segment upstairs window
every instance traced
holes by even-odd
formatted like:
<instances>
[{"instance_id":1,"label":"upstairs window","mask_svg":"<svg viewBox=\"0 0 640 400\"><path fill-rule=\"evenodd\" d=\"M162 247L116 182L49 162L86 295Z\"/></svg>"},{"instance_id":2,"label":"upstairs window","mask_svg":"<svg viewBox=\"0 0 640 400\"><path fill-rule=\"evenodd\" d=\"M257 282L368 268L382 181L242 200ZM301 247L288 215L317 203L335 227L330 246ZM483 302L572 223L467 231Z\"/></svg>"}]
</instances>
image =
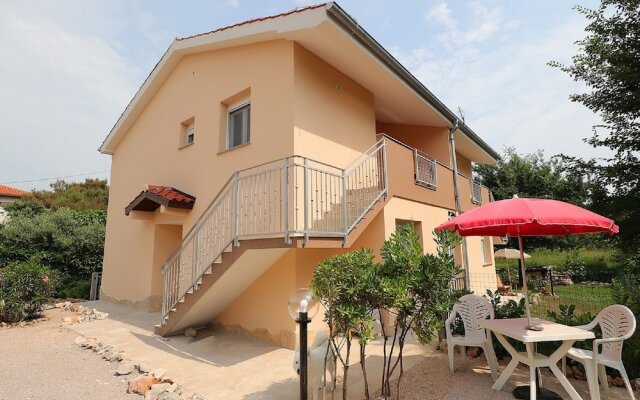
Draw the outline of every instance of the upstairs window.
<instances>
[{"instance_id":1,"label":"upstairs window","mask_svg":"<svg viewBox=\"0 0 640 400\"><path fill-rule=\"evenodd\" d=\"M181 123L181 127L179 145L179 149L192 145L195 141L195 118L191 117Z\"/></svg>"},{"instance_id":2,"label":"upstairs window","mask_svg":"<svg viewBox=\"0 0 640 400\"><path fill-rule=\"evenodd\" d=\"M186 127L186 144L193 144L194 142L195 132L195 128L193 122Z\"/></svg>"},{"instance_id":3,"label":"upstairs window","mask_svg":"<svg viewBox=\"0 0 640 400\"><path fill-rule=\"evenodd\" d=\"M250 142L250 121L251 103L246 102L229 108L228 115L228 148L230 149Z\"/></svg>"}]
</instances>

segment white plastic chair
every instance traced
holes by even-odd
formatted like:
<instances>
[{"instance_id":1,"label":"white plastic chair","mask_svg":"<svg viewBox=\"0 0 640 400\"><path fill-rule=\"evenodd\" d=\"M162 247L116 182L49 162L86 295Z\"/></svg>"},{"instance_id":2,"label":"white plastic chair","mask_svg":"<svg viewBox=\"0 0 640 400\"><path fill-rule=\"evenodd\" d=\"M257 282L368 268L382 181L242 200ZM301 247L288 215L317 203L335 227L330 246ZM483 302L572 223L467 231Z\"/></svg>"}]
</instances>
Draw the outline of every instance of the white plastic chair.
<instances>
[{"instance_id":1,"label":"white plastic chair","mask_svg":"<svg viewBox=\"0 0 640 400\"><path fill-rule=\"evenodd\" d=\"M622 305L611 305L602 310L590 324L576 327L585 330L592 330L598 323L602 332L602 338L593 340L593 351L571 348L562 361L563 372L566 376L566 356L583 364L588 382L590 395L592 400L599 400L598 377L605 395L608 390L608 384L605 366L618 370L622 376L631 399L635 399L628 376L623 365L621 357L622 353L623 341L631 337L636 329L636 320L631 310ZM602 351L598 350L602 345Z\"/></svg>"},{"instance_id":2,"label":"white plastic chair","mask_svg":"<svg viewBox=\"0 0 640 400\"><path fill-rule=\"evenodd\" d=\"M459 302L454 305L451 313L445 324L447 339L450 370L454 373L454 346L457 345L461 347L463 363L466 363L466 346L481 347L484 351L486 357L491 371L492 379L497 380L497 361L492 342L491 334L483 328L479 326L478 321L486 319L494 319L494 311L490 302L482 296L471 294L460 297ZM465 336L453 336L451 329L451 325L455 320L459 314L464 324Z\"/></svg>"}]
</instances>

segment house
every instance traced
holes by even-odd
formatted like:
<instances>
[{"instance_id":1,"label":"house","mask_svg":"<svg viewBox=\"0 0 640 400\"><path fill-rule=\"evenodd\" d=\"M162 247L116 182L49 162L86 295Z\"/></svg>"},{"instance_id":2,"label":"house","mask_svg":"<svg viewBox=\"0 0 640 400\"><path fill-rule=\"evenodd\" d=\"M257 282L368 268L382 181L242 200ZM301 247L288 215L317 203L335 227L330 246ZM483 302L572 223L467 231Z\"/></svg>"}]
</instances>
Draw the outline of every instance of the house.
<instances>
[{"instance_id":1,"label":"house","mask_svg":"<svg viewBox=\"0 0 640 400\"><path fill-rule=\"evenodd\" d=\"M489 200L489 191L472 180L472 163L495 163L498 155L335 3L327 3L253 20L173 41L98 150L112 156L111 179L101 299L161 314L155 333L169 335L212 323L219 330L243 333L281 346L294 347L296 326L287 313L287 298L297 288L308 286L316 264L334 254L367 246L377 251L400 223L414 222L427 252L436 252L431 231L458 209L467 210ZM468 259L467 274L490 274L496 282L491 237L466 239L467 258L457 249L458 260ZM321 319L317 317L309 329L321 329ZM454 187L460 188L457 208Z\"/></svg>"},{"instance_id":2,"label":"house","mask_svg":"<svg viewBox=\"0 0 640 400\"><path fill-rule=\"evenodd\" d=\"M28 192L23 190L4 185L0 185L0 223L2 223L6 220L7 216L7 212L3 207L3 205L19 200L22 196Z\"/></svg>"}]
</instances>

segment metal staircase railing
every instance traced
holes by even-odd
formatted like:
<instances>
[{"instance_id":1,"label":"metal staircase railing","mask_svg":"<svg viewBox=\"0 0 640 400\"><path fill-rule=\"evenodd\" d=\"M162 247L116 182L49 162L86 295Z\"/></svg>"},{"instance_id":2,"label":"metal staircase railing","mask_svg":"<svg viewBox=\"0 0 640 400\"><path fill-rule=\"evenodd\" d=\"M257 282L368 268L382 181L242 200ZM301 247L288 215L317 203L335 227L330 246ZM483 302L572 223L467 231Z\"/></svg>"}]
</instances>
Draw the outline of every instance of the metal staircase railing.
<instances>
[{"instance_id":1,"label":"metal staircase railing","mask_svg":"<svg viewBox=\"0 0 640 400\"><path fill-rule=\"evenodd\" d=\"M365 215L387 192L386 141L382 139L344 169L304 157L293 156L269 162L236 172L226 183L184 238L178 248L168 259L162 269L163 285L162 324L169 313L189 292L197 290L203 275L222 259L224 251L242 239L272 237L284 237L285 243L290 243L292 236L304 237L305 242L311 237L347 237Z\"/></svg>"}]
</instances>

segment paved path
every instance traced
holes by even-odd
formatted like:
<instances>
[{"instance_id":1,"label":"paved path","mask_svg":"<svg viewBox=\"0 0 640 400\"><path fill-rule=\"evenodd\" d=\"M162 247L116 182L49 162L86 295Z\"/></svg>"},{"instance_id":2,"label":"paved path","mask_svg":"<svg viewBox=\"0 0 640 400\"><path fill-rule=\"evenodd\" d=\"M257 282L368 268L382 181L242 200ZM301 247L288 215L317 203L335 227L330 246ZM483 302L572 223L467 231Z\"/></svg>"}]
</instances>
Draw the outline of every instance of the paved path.
<instances>
[{"instance_id":1,"label":"paved path","mask_svg":"<svg viewBox=\"0 0 640 400\"><path fill-rule=\"evenodd\" d=\"M72 315L58 310L46 311L49 320L22 327L0 328L0 400L123 400L142 399L138 396L126 394L126 384L123 379L113 376L113 366L99 357L94 352L83 350L73 343L78 334L60 326L63 315Z\"/></svg>"},{"instance_id":2,"label":"paved path","mask_svg":"<svg viewBox=\"0 0 640 400\"><path fill-rule=\"evenodd\" d=\"M97 336L127 353L133 360L146 362L153 367L162 367L188 390L197 392L210 400L225 399L274 399L280 400L295 399L297 395L297 378L291 367L292 351L271 346L240 338L201 331L196 339L178 336L166 340L155 337L148 328L157 316L109 305L101 305L115 317L106 320L77 325L73 329L89 336ZM55 310L46 312L51 319L31 326L0 329L0 400L142 400L140 396L126 394L126 384L124 379L113 376L114 365L104 361L93 352L81 349L73 343L78 333L60 327L62 317L70 314ZM470 361L466 368L453 374L449 372L447 355L424 348L420 351L411 348L406 362L412 367L405 372L402 396L404 400L512 399L510 392L514 385L525 383L529 374L524 370L518 370L502 391L491 390L492 381L484 357ZM361 375L359 366L354 364L350 374L350 398L360 398ZM370 349L369 373L373 377L372 392L377 389L378 344L374 342ZM546 385L566 398L566 394L553 378L545 376ZM570 380L584 399L588 398L586 382ZM609 399L626 399L624 389L610 388ZM457 358L455 366L461 366Z\"/></svg>"}]
</instances>

